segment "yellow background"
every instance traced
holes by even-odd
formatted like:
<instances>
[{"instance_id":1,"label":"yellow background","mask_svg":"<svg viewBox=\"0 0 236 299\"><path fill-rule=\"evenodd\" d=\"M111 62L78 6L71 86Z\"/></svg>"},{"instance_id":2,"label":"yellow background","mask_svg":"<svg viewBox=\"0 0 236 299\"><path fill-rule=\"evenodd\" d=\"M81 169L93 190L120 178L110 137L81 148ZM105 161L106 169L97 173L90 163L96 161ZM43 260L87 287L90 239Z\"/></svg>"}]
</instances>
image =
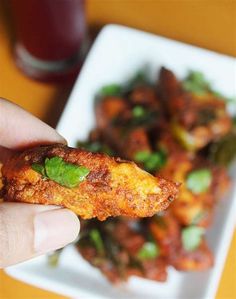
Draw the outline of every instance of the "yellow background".
<instances>
[{"instance_id":1,"label":"yellow background","mask_svg":"<svg viewBox=\"0 0 236 299\"><path fill-rule=\"evenodd\" d=\"M203 47L223 53L236 56L236 0L117 0L87 0L87 13L88 23L91 28L96 29L107 23L116 23L128 25L168 37ZM0 96L7 98L17 103L37 116L52 125L55 125L59 115L70 92L71 86L60 86L56 84L44 84L33 81L23 76L16 68L12 59L10 35L8 30L6 24L9 19L4 11L2 1L0 0ZM12 299L25 298L44 299L63 298L63 297L37 289L12 279L0 270L0 299ZM232 299L236 298L236 234L233 239L219 287L216 298L219 299Z\"/></svg>"}]
</instances>

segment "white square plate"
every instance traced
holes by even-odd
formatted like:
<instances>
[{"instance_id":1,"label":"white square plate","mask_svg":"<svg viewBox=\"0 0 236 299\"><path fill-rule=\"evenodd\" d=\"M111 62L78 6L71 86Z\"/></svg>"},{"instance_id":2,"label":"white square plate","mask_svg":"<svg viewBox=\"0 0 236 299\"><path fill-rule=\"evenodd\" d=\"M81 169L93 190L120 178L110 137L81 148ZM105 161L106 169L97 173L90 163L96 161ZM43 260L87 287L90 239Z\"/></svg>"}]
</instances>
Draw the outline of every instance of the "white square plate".
<instances>
[{"instance_id":1,"label":"white square plate","mask_svg":"<svg viewBox=\"0 0 236 299\"><path fill-rule=\"evenodd\" d=\"M163 65L174 71L180 78L184 76L188 69L199 70L206 74L207 78L212 81L217 89L227 96L236 95L236 59L164 38L125 27L113 25L108 25L101 32L97 38L87 58L60 120L57 128L61 134L65 136L71 146L75 146L78 140L84 140L95 124L93 104L95 94L102 86L111 83L120 83L124 82L148 63L151 74L154 79L159 69ZM99 271L83 260L73 247L66 248L62 255L59 266L54 269L48 267L44 256L6 269L8 274L18 279L42 288L72 297L91 299L106 298L131 298L135 299L148 298L190 299L213 298L215 294L234 229L236 210L236 168L231 171L235 179L235 183L229 196L218 205L213 227L209 230L207 238L215 257L215 266L209 271L197 273L181 273L169 268L168 282L160 283L134 277L130 279L129 283L118 288L112 287ZM236 110L236 104L232 104L231 109Z\"/></svg>"}]
</instances>

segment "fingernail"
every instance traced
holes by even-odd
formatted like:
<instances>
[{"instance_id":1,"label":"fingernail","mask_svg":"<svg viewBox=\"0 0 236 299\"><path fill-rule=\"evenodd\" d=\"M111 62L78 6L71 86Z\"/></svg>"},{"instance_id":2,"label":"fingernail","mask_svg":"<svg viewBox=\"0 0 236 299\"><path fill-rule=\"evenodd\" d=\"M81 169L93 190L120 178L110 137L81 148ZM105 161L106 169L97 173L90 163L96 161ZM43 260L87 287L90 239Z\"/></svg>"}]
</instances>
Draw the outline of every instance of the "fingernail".
<instances>
[{"instance_id":1,"label":"fingernail","mask_svg":"<svg viewBox=\"0 0 236 299\"><path fill-rule=\"evenodd\" d=\"M36 215L34 219L34 248L37 253L43 253L63 247L67 244L75 240L78 235L80 227L79 221L76 215L71 211L67 209L58 209L42 212Z\"/></svg>"}]
</instances>

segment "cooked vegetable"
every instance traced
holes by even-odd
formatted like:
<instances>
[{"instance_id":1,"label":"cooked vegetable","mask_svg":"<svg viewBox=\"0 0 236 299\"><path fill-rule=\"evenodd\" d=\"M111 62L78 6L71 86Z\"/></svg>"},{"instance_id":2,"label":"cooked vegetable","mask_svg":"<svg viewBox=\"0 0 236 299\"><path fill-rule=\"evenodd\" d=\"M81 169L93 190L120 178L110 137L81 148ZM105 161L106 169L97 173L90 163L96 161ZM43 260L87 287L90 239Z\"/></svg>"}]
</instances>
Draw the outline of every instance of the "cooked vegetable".
<instances>
[{"instance_id":1,"label":"cooked vegetable","mask_svg":"<svg viewBox=\"0 0 236 299\"><path fill-rule=\"evenodd\" d=\"M44 177L46 177L56 182L61 185L69 188L73 188L75 187L80 183L85 180L86 176L90 173L89 169L83 166L79 166L71 163L64 162L62 158L58 157L54 157L52 158L46 158L44 164L44 165L39 164L35 163L32 164L32 169L38 172Z\"/></svg>"},{"instance_id":2,"label":"cooked vegetable","mask_svg":"<svg viewBox=\"0 0 236 299\"><path fill-rule=\"evenodd\" d=\"M203 228L195 226L190 226L183 229L182 230L182 235L181 235L183 246L186 251L192 251L198 248L201 243L202 239L202 235L203 236L205 231Z\"/></svg>"},{"instance_id":3,"label":"cooked vegetable","mask_svg":"<svg viewBox=\"0 0 236 299\"><path fill-rule=\"evenodd\" d=\"M203 169L205 168L201 169L195 170L189 173L186 179L186 184L188 189L192 191L193 193L198 194L204 192L206 192L209 188L212 182L212 174L210 170L208 169Z\"/></svg>"},{"instance_id":4,"label":"cooked vegetable","mask_svg":"<svg viewBox=\"0 0 236 299\"><path fill-rule=\"evenodd\" d=\"M173 134L179 142L183 147L185 149L189 151L195 151L197 148L197 143L195 138L186 130L178 124L175 122L174 121L171 125L171 129Z\"/></svg>"},{"instance_id":5,"label":"cooked vegetable","mask_svg":"<svg viewBox=\"0 0 236 299\"><path fill-rule=\"evenodd\" d=\"M203 271L213 266L214 257L204 237L205 232L211 224L216 204L227 190L230 182L225 166L215 165L231 163L236 150L236 133L232 126L233 121L226 109L226 103L233 103L214 90L202 73L191 71L184 81L180 81L171 70L162 68L157 83L153 84L146 71L141 71L123 85L116 84L105 87L103 96L101 93L95 108L97 127L91 133L87 142L79 143L78 146L93 152L116 153L123 159L134 160L143 168L155 175L163 188L167 190L171 187L167 183L159 181L159 175L171 181L180 182L179 194L166 211L162 211L150 218L126 218L122 217L110 218L103 222L96 220L82 221L81 236L77 246L83 257L100 270L113 283L127 280L132 274L157 281L166 281L168 264L180 271ZM114 212L118 203L122 206L128 202L134 204L128 208L131 213L137 205L137 198L133 201L133 185L126 193L121 187L136 181L137 172L131 172L125 167L117 175L121 181L125 175L128 180L119 185L119 196L115 201ZM82 163L91 171L79 188L87 185L87 181L91 179L95 185L109 194L114 201L118 193L111 195L114 186L106 183L110 178L110 172L106 177L100 167L94 176L94 169L98 162L95 158L89 165ZM92 192L83 203L87 206L91 199L100 207L100 193ZM44 167L39 162L38 172L42 173L41 184L48 183ZM105 218L106 211L110 209L110 201L106 200L106 208L99 216ZM135 188L140 191L146 183L142 178ZM153 204L144 200L141 204L150 208ZM90 153L85 152L87 164L90 160ZM16 190L9 184L9 195ZM126 200L121 200L123 194ZM121 164L126 161L118 160ZM75 201L73 192L72 200ZM152 192L149 198L153 197Z\"/></svg>"}]
</instances>

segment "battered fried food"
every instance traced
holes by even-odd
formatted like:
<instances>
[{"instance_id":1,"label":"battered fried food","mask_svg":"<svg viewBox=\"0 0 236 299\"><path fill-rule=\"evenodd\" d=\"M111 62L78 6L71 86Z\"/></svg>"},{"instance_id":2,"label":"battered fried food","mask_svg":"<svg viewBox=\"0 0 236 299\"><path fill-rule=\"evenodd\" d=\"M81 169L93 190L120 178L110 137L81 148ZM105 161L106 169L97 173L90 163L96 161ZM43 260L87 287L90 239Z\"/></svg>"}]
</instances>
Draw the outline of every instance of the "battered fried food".
<instances>
[{"instance_id":1,"label":"battered fried food","mask_svg":"<svg viewBox=\"0 0 236 299\"><path fill-rule=\"evenodd\" d=\"M70 148L64 145L51 145L47 146L36 147L17 154L4 165L2 170L4 182L4 186L3 191L5 200L33 203L61 205L70 209L83 218L88 219L96 217L100 220L104 220L110 216L115 216L124 215L134 217L145 217L154 215L157 212L166 208L173 199L177 196L178 186L174 183L160 177L156 178L139 168L132 162L125 161L118 158L112 158L106 155L102 154L88 152L83 150ZM42 173L37 172L32 165L42 166L45 161L49 161L53 157L59 157L63 163L68 163L72 165L82 166L88 170L87 176L76 186L72 188L65 187L53 180L49 179Z\"/></svg>"}]
</instances>

